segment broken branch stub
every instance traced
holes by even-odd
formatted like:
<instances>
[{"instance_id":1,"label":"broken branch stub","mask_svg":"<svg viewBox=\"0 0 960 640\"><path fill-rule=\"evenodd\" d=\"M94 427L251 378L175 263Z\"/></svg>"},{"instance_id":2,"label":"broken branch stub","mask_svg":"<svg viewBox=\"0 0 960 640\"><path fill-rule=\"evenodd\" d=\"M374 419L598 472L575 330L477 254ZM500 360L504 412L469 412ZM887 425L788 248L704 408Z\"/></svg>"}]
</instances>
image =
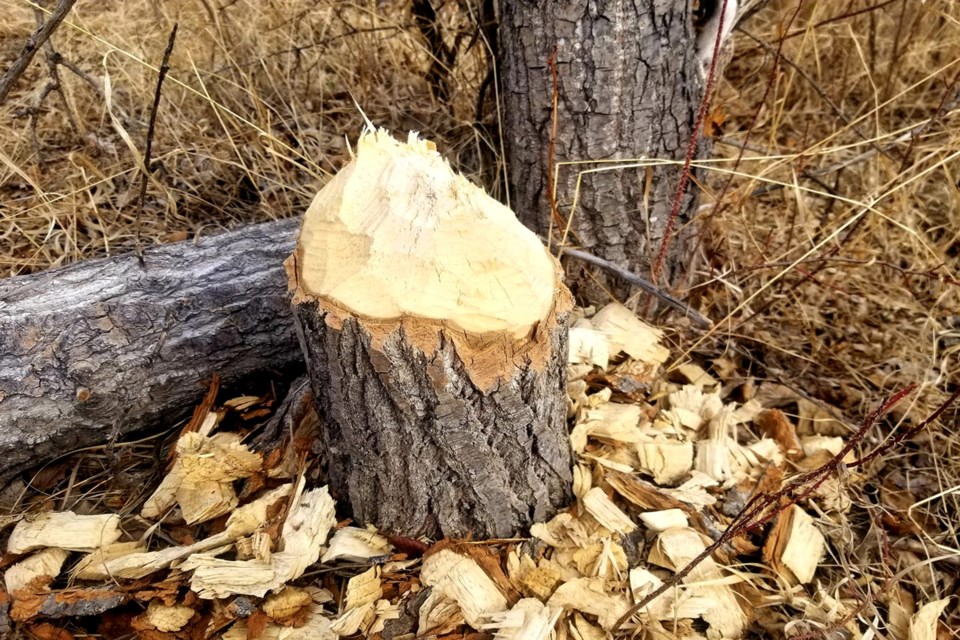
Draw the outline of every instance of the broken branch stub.
<instances>
[{"instance_id":1,"label":"broken branch stub","mask_svg":"<svg viewBox=\"0 0 960 640\"><path fill-rule=\"evenodd\" d=\"M513 213L450 168L431 143L412 136L403 144L384 131L368 130L359 139L356 157L320 191L307 211L295 251L286 264L298 331L307 361L329 455L331 484L339 499L351 503L355 518L388 532L408 535L493 537L510 535L537 520L547 519L568 502L572 468L565 421L567 321L572 302L556 262L537 238L519 223Z\"/></svg>"}]
</instances>

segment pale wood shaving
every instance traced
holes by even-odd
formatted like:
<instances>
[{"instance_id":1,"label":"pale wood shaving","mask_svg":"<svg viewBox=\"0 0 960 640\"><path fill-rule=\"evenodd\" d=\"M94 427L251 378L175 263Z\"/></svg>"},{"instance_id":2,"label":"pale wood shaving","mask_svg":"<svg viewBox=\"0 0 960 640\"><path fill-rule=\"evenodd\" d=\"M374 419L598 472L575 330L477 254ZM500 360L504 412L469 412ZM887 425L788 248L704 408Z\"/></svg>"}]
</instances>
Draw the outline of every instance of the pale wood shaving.
<instances>
[{"instance_id":1,"label":"pale wood shaving","mask_svg":"<svg viewBox=\"0 0 960 640\"><path fill-rule=\"evenodd\" d=\"M182 605L165 605L159 601L154 600L150 602L144 615L144 620L156 630L162 632L176 632L181 630L192 619L196 612L193 608Z\"/></svg>"},{"instance_id":2,"label":"pale wood shaving","mask_svg":"<svg viewBox=\"0 0 960 640\"><path fill-rule=\"evenodd\" d=\"M611 354L623 351L633 359L655 365L662 365L669 356L669 349L659 344L663 337L662 331L642 321L632 312L620 303L614 302L607 305L590 319L594 328L608 336Z\"/></svg>"},{"instance_id":3,"label":"pale wood shaving","mask_svg":"<svg viewBox=\"0 0 960 640\"><path fill-rule=\"evenodd\" d=\"M262 603L260 608L266 615L275 620L288 618L313 602L309 592L302 588L287 586L278 592L267 596Z\"/></svg>"},{"instance_id":4,"label":"pale wood shaving","mask_svg":"<svg viewBox=\"0 0 960 640\"><path fill-rule=\"evenodd\" d=\"M609 640L613 637L612 634L591 623L578 612L570 616L566 629L573 640Z\"/></svg>"},{"instance_id":5,"label":"pale wood shaving","mask_svg":"<svg viewBox=\"0 0 960 640\"><path fill-rule=\"evenodd\" d=\"M448 633L465 622L465 616L458 602L447 596L439 590L432 590L420 607L418 622L418 636L438 636Z\"/></svg>"},{"instance_id":6,"label":"pale wood shaving","mask_svg":"<svg viewBox=\"0 0 960 640\"><path fill-rule=\"evenodd\" d=\"M661 439L650 442L644 442L637 445L636 449L639 459L640 469L651 476L656 483L662 485L669 485L674 484L687 476L693 467L694 446L693 442Z\"/></svg>"},{"instance_id":7,"label":"pale wood shaving","mask_svg":"<svg viewBox=\"0 0 960 640\"><path fill-rule=\"evenodd\" d=\"M950 602L952 598L945 598L936 601L930 602L922 606L910 619L908 633L908 640L938 640L938 620L944 610Z\"/></svg>"},{"instance_id":8,"label":"pale wood shaving","mask_svg":"<svg viewBox=\"0 0 960 640\"><path fill-rule=\"evenodd\" d=\"M676 372L689 382L688 383L702 388L714 386L719 384L717 380L708 372L697 364L688 362L676 367Z\"/></svg>"},{"instance_id":9,"label":"pale wood shaving","mask_svg":"<svg viewBox=\"0 0 960 640\"><path fill-rule=\"evenodd\" d=\"M22 520L14 527L7 544L7 552L17 554L24 553L45 547L55 547L75 551L91 551L116 542L121 536L119 516L114 514L104 515L78 515L71 511L44 513L32 518Z\"/></svg>"},{"instance_id":10,"label":"pale wood shaving","mask_svg":"<svg viewBox=\"0 0 960 640\"><path fill-rule=\"evenodd\" d=\"M201 598L220 598L236 594L254 595L261 597L267 592L281 588L285 583L302 575L309 566L318 560L329 533L335 524L334 503L326 487L303 492L304 481L302 477L283 527L278 551L272 554L270 562L221 560L206 554L194 554L180 568L185 571L194 570L190 586Z\"/></svg>"},{"instance_id":11,"label":"pale wood shaving","mask_svg":"<svg viewBox=\"0 0 960 640\"><path fill-rule=\"evenodd\" d=\"M746 616L739 604L737 595L729 585L730 580L711 557L707 557L690 571L682 581L692 595L712 600L711 607L699 616L722 637L736 638L742 634L747 622ZM687 528L674 528L660 533L647 558L650 563L678 572L705 550L709 542L694 530Z\"/></svg>"},{"instance_id":12,"label":"pale wood shaving","mask_svg":"<svg viewBox=\"0 0 960 640\"><path fill-rule=\"evenodd\" d=\"M122 543L109 546L82 559L75 570L75 576L81 579L140 578L194 555L206 552L205 557L215 557L213 551L220 548L219 554L228 550L225 546L242 537L251 534L266 521L268 510L292 492L293 485L289 483L272 490L248 504L240 507L229 516L224 531L190 545L167 548L151 552L144 551L143 543Z\"/></svg>"},{"instance_id":13,"label":"pale wood shaving","mask_svg":"<svg viewBox=\"0 0 960 640\"><path fill-rule=\"evenodd\" d=\"M606 370L609 364L609 348L606 336L601 332L590 328L573 326L569 331L569 364L583 364L599 367Z\"/></svg>"},{"instance_id":14,"label":"pale wood shaving","mask_svg":"<svg viewBox=\"0 0 960 640\"><path fill-rule=\"evenodd\" d=\"M300 627L288 627L269 623L257 640L337 640L339 636L334 632L331 619L327 616L321 604L310 604L309 614L304 625ZM248 640L249 632L245 619L236 623L222 635L223 640Z\"/></svg>"},{"instance_id":15,"label":"pale wood shaving","mask_svg":"<svg viewBox=\"0 0 960 640\"><path fill-rule=\"evenodd\" d=\"M688 519L685 513L679 509L669 509L658 511L650 511L639 514L639 519L647 529L656 532L661 532L667 529L674 528L684 528L688 526Z\"/></svg>"},{"instance_id":16,"label":"pale wood shaving","mask_svg":"<svg viewBox=\"0 0 960 640\"><path fill-rule=\"evenodd\" d=\"M58 576L69 553L66 549L59 548L47 548L41 550L8 568L4 574L4 579L7 593L14 594L31 584L37 586L40 578L45 578L44 582L48 583Z\"/></svg>"},{"instance_id":17,"label":"pale wood shaving","mask_svg":"<svg viewBox=\"0 0 960 640\"><path fill-rule=\"evenodd\" d=\"M373 530L354 527L344 527L335 531L328 548L321 558L321 563L327 563L342 559L357 561L388 555L393 552L393 547L386 538Z\"/></svg>"},{"instance_id":18,"label":"pale wood shaving","mask_svg":"<svg viewBox=\"0 0 960 640\"><path fill-rule=\"evenodd\" d=\"M666 488L662 491L670 497L694 506L711 506L717 503L717 499L706 491L706 488L714 486L718 484L716 480L704 474L694 470L687 481L675 488Z\"/></svg>"},{"instance_id":19,"label":"pale wood shaving","mask_svg":"<svg viewBox=\"0 0 960 640\"><path fill-rule=\"evenodd\" d=\"M507 600L493 581L473 559L449 549L442 549L424 559L420 577L423 584L432 587L434 591L457 603L460 608L467 623L477 629L484 616L505 611L507 607Z\"/></svg>"},{"instance_id":20,"label":"pale wood shaving","mask_svg":"<svg viewBox=\"0 0 960 640\"><path fill-rule=\"evenodd\" d=\"M764 556L779 573L793 583L807 584L812 581L817 568L826 548L825 539L810 515L797 505L791 505L779 514L775 523L769 534L764 549Z\"/></svg>"},{"instance_id":21,"label":"pale wood shaving","mask_svg":"<svg viewBox=\"0 0 960 640\"><path fill-rule=\"evenodd\" d=\"M583 502L584 509L603 526L611 531L623 534L631 533L636 527L635 523L609 499L601 488L595 487L584 495Z\"/></svg>"},{"instance_id":22,"label":"pale wood shaving","mask_svg":"<svg viewBox=\"0 0 960 640\"><path fill-rule=\"evenodd\" d=\"M533 598L525 598L520 600L508 611L489 615L490 621L483 624L482 629L495 631L494 640L546 640L552 636L554 628L562 612L561 608L544 605L541 601Z\"/></svg>"},{"instance_id":23,"label":"pale wood shaving","mask_svg":"<svg viewBox=\"0 0 960 640\"><path fill-rule=\"evenodd\" d=\"M617 620L628 610L629 606L624 596L607 593L603 578L579 578L565 582L559 586L547 602L549 606L578 611L597 617L599 623L602 628L609 631L613 629Z\"/></svg>"}]
</instances>

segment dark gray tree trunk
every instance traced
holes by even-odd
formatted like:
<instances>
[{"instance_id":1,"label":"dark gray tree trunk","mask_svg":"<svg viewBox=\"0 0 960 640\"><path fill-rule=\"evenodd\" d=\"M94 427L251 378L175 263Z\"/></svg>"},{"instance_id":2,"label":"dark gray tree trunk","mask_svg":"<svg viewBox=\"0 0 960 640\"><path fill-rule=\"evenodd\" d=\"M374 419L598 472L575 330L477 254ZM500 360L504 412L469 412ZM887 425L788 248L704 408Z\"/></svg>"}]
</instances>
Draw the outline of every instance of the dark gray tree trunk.
<instances>
[{"instance_id":1,"label":"dark gray tree trunk","mask_svg":"<svg viewBox=\"0 0 960 640\"><path fill-rule=\"evenodd\" d=\"M527 226L545 235L550 222L548 150L552 129L554 85L548 61L556 50L557 96L555 162L588 161L584 165L560 167L557 192L560 214L566 219L575 196L578 171L604 166L591 161L646 158L683 159L703 89L697 64L691 0L501 0L500 43L504 117L512 207ZM640 275L649 277L676 192L681 170L673 165L649 169L630 168L583 175L569 241ZM682 236L674 244L658 282L674 283L691 258ZM687 189L675 229L680 230L693 216L696 200ZM606 298L599 290L588 291L575 277L571 287L589 299ZM605 281L619 296L627 292L620 283ZM594 275L605 282L604 274Z\"/></svg>"},{"instance_id":2,"label":"dark gray tree trunk","mask_svg":"<svg viewBox=\"0 0 960 640\"><path fill-rule=\"evenodd\" d=\"M567 506L571 499L571 455L566 426L567 299L558 300L558 308L535 332L529 343L533 348L504 368L505 349L494 349L479 358L464 358L464 346L450 331L413 318L387 325L380 321L373 324L319 300L295 301L295 315L320 416L333 496L351 505L356 521L375 524L382 531L410 536L491 538L511 536ZM500 358L498 368L513 370L509 377L487 384L474 379L477 362L491 357Z\"/></svg>"},{"instance_id":3,"label":"dark gray tree trunk","mask_svg":"<svg viewBox=\"0 0 960 640\"><path fill-rule=\"evenodd\" d=\"M205 392L204 384L217 372L226 385L257 371L302 367L302 356L295 336L282 262L294 247L299 218L253 226L192 242L164 246L146 251L144 268L134 255L87 261L68 267L0 281L0 481L24 469L80 447L101 444L113 435L174 423L188 413Z\"/></svg>"}]
</instances>

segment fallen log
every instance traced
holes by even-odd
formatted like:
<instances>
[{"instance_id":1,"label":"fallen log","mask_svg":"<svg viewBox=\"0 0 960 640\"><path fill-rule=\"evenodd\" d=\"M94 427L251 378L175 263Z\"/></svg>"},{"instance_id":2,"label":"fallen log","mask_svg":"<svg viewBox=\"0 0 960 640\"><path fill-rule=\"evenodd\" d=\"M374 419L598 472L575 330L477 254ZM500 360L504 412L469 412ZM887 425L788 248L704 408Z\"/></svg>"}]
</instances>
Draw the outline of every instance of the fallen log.
<instances>
[{"instance_id":1,"label":"fallen log","mask_svg":"<svg viewBox=\"0 0 960 640\"><path fill-rule=\"evenodd\" d=\"M156 247L145 251L143 267L133 254L82 262L68 267L0 281L0 480L73 449L103 443L113 436L173 423L188 413L204 392L203 384L216 372L227 385L257 371L302 368L302 356L295 334L282 263L293 249L299 218L246 227L199 240Z\"/></svg>"}]
</instances>

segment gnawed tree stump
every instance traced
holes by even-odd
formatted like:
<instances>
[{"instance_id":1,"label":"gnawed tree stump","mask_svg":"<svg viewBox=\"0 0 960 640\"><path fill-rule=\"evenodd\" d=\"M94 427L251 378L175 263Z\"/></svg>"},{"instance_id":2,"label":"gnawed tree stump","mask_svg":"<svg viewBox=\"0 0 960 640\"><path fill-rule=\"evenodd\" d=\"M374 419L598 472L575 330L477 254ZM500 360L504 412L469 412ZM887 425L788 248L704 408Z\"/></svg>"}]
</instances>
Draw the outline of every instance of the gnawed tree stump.
<instances>
[{"instance_id":1,"label":"gnawed tree stump","mask_svg":"<svg viewBox=\"0 0 960 640\"><path fill-rule=\"evenodd\" d=\"M356 520L405 535L502 537L549 516L568 503L571 480L571 456L567 437L565 396L568 312L573 304L554 260L539 241L511 212L451 169L430 144L412 137L403 145L382 131L367 131L359 141L357 157L320 191L306 214L297 247L287 264L299 335L305 353L329 453L330 480L339 500L350 502Z\"/></svg>"}]
</instances>

